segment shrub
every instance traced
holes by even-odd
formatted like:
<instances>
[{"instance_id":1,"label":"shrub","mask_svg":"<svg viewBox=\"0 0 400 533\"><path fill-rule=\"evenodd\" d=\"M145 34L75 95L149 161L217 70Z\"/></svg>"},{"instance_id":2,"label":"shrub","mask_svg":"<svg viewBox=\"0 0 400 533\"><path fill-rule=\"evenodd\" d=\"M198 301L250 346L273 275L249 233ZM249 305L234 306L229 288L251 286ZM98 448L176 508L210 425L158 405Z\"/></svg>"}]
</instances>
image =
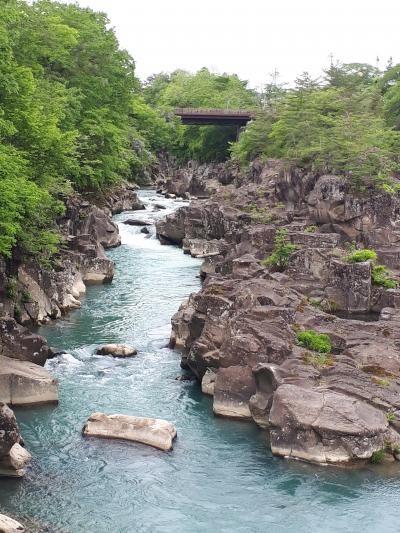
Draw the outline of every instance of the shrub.
<instances>
[{"instance_id":1,"label":"shrub","mask_svg":"<svg viewBox=\"0 0 400 533\"><path fill-rule=\"evenodd\" d=\"M275 247L273 253L268 257L262 261L262 265L267 267L272 266L276 267L278 270L283 271L287 267L290 257L295 249L296 247L288 241L288 230L283 228L278 230L277 231L275 237Z\"/></svg>"},{"instance_id":2,"label":"shrub","mask_svg":"<svg viewBox=\"0 0 400 533\"><path fill-rule=\"evenodd\" d=\"M331 352L332 348L331 340L328 334L320 334L313 330L303 330L296 333L297 344L306 348L322 354Z\"/></svg>"},{"instance_id":3,"label":"shrub","mask_svg":"<svg viewBox=\"0 0 400 533\"><path fill-rule=\"evenodd\" d=\"M335 359L330 355L324 353L320 353L316 354L315 353L305 352L303 355L303 359L306 364L310 364L316 368L321 368L325 366L333 366L335 363Z\"/></svg>"},{"instance_id":4,"label":"shrub","mask_svg":"<svg viewBox=\"0 0 400 533\"><path fill-rule=\"evenodd\" d=\"M376 260L377 256L376 252L373 250L367 249L363 249L361 250L357 250L345 257L345 260L350 263L358 263L365 262L369 260Z\"/></svg>"},{"instance_id":5,"label":"shrub","mask_svg":"<svg viewBox=\"0 0 400 533\"><path fill-rule=\"evenodd\" d=\"M308 225L304 230L305 233L316 233L318 230L318 226L314 225Z\"/></svg>"},{"instance_id":6,"label":"shrub","mask_svg":"<svg viewBox=\"0 0 400 533\"><path fill-rule=\"evenodd\" d=\"M250 215L252 221L256 223L268 224L273 219L273 215L267 206L258 208L256 204L252 203L247 206L244 210Z\"/></svg>"},{"instance_id":7,"label":"shrub","mask_svg":"<svg viewBox=\"0 0 400 533\"><path fill-rule=\"evenodd\" d=\"M333 313L339 310L339 306L338 305L335 301L331 300L316 298L310 298L309 301L310 305L319 309L327 313Z\"/></svg>"},{"instance_id":8,"label":"shrub","mask_svg":"<svg viewBox=\"0 0 400 533\"><path fill-rule=\"evenodd\" d=\"M14 307L14 317L18 322L21 319L22 313L21 307L17 304Z\"/></svg>"},{"instance_id":9,"label":"shrub","mask_svg":"<svg viewBox=\"0 0 400 533\"><path fill-rule=\"evenodd\" d=\"M17 295L17 288L18 282L16 278L9 278L6 285L5 290L5 294L8 299L15 299Z\"/></svg>"},{"instance_id":10,"label":"shrub","mask_svg":"<svg viewBox=\"0 0 400 533\"><path fill-rule=\"evenodd\" d=\"M370 461L374 464L378 464L382 463L385 457L385 449L379 449L381 450L374 451L372 454Z\"/></svg>"},{"instance_id":11,"label":"shrub","mask_svg":"<svg viewBox=\"0 0 400 533\"><path fill-rule=\"evenodd\" d=\"M27 303L32 301L32 296L30 292L25 290L25 291L22 292L21 297L22 301Z\"/></svg>"},{"instance_id":12,"label":"shrub","mask_svg":"<svg viewBox=\"0 0 400 533\"><path fill-rule=\"evenodd\" d=\"M375 285L379 285L389 289L397 288L399 282L389 277L389 272L387 268L383 265L373 265L371 273L372 281Z\"/></svg>"},{"instance_id":13,"label":"shrub","mask_svg":"<svg viewBox=\"0 0 400 533\"><path fill-rule=\"evenodd\" d=\"M390 411L386 413L386 417L389 423L392 423L396 421L397 419L397 418L394 412Z\"/></svg>"}]
</instances>

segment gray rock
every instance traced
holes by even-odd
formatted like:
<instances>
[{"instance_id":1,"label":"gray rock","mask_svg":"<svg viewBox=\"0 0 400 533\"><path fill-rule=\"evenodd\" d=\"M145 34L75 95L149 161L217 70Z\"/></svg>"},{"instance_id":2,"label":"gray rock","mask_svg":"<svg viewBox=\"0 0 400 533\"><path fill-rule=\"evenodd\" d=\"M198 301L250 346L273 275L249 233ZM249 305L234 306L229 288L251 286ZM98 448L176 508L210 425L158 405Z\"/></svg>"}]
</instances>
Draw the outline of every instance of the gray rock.
<instances>
[{"instance_id":1,"label":"gray rock","mask_svg":"<svg viewBox=\"0 0 400 533\"><path fill-rule=\"evenodd\" d=\"M136 356L137 352L136 348L126 344L109 344L105 345L98 349L96 353L100 355L109 355L113 357L122 358Z\"/></svg>"},{"instance_id":2,"label":"gray rock","mask_svg":"<svg viewBox=\"0 0 400 533\"><path fill-rule=\"evenodd\" d=\"M47 370L40 366L27 361L21 361L0 356L0 401L14 406L40 404L45 403L54 403L58 401L58 381L52 377Z\"/></svg>"},{"instance_id":3,"label":"gray rock","mask_svg":"<svg viewBox=\"0 0 400 533\"><path fill-rule=\"evenodd\" d=\"M90 417L83 430L83 435L106 438L120 439L142 443L166 451L172 450L173 442L177 434L176 428L169 422L159 419L147 418L117 414L113 415L108 415L101 413L94 413Z\"/></svg>"}]
</instances>

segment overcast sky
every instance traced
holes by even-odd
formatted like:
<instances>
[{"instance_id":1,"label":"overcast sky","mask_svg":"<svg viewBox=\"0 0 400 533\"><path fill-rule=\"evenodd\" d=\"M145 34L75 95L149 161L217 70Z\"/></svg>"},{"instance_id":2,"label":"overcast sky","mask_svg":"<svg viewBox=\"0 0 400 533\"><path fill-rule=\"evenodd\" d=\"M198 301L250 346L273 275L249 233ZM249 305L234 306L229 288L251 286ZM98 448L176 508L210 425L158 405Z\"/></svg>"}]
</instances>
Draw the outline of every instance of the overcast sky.
<instances>
[{"instance_id":1,"label":"overcast sky","mask_svg":"<svg viewBox=\"0 0 400 533\"><path fill-rule=\"evenodd\" d=\"M87 6L107 13L115 29L121 45L129 51L136 61L138 76L143 79L153 73L181 68L193 71L205 66L214 71L236 73L243 79L249 80L251 86L258 88L267 81L270 73L277 69L283 81L293 81L298 74L306 70L317 75L330 61L330 54L345 62L368 62L376 65L376 58L380 57L380 66L384 68L389 57L393 56L394 62L399 61L399 42L400 0L175 0L77 0L81 6Z\"/></svg>"}]
</instances>

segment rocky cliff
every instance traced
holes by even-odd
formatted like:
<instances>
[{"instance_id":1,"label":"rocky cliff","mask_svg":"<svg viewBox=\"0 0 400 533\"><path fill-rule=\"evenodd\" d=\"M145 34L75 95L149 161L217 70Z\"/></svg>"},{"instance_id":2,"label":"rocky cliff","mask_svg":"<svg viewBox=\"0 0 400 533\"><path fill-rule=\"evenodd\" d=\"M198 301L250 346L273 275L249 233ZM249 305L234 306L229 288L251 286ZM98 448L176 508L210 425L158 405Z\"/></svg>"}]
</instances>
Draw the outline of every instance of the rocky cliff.
<instances>
[{"instance_id":1,"label":"rocky cliff","mask_svg":"<svg viewBox=\"0 0 400 533\"><path fill-rule=\"evenodd\" d=\"M213 395L214 414L252 420L268 432L268 441L274 454L321 463L345 463L375 459L386 451L386 460L394 460L400 445L400 349L398 342L400 332L399 291L396 287L399 265L400 198L375 188L354 189L348 181L338 176L309 174L295 169L288 170L278 161L256 162L246 172L232 164L188 167L158 186L165 192L188 197L202 197L158 224L157 231L161 242L181 244L187 253L204 258L202 270L203 289L184 303L173 318L171 344L182 349L182 366L191 369L202 383L203 392ZM379 263L392 269L390 288L372 274L377 271L371 261L352 262L347 259L351 249L374 248ZM292 249L284 269L264 260L273 253L278 230L284 230ZM328 340L328 349L320 349L309 340L310 333L313 338Z\"/></svg>"}]
</instances>

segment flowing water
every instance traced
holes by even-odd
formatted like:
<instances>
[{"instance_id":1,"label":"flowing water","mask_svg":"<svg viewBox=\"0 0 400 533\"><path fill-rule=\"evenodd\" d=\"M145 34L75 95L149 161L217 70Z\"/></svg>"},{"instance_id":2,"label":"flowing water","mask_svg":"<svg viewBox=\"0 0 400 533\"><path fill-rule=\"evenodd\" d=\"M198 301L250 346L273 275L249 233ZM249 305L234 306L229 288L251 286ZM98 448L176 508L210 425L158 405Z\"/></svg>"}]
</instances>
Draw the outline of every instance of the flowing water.
<instances>
[{"instance_id":1,"label":"flowing water","mask_svg":"<svg viewBox=\"0 0 400 533\"><path fill-rule=\"evenodd\" d=\"M140 233L140 228L120 224L123 246L108 252L116 264L116 275L112 285L89 287L81 309L40 330L52 344L69 352L47 363L48 369L60 379L60 405L16 410L25 443L34 456L33 464L24 480L0 480L0 511L34 519L47 526L46 531L76 533L154 533L247 532L251 533L356 532L400 532L399 509L400 477L383 467L357 471L315 466L273 458L265 442L265 435L252 424L213 417L210 399L202 395L197 383L176 381L181 372L178 353L167 348L171 317L183 299L199 288L198 274L200 262L184 254L177 247L161 246L154 237ZM173 452L164 453L142 445L81 437L81 430L89 415L97 411L164 418L177 424L178 436ZM152 221L183 204L158 197L150 190L139 193L147 204L147 211L120 214L115 219L137 218ZM107 342L133 343L139 351L137 358L122 360L93 355L97 346ZM156 211L151 208L155 201L165 205L168 210Z\"/></svg>"}]
</instances>

